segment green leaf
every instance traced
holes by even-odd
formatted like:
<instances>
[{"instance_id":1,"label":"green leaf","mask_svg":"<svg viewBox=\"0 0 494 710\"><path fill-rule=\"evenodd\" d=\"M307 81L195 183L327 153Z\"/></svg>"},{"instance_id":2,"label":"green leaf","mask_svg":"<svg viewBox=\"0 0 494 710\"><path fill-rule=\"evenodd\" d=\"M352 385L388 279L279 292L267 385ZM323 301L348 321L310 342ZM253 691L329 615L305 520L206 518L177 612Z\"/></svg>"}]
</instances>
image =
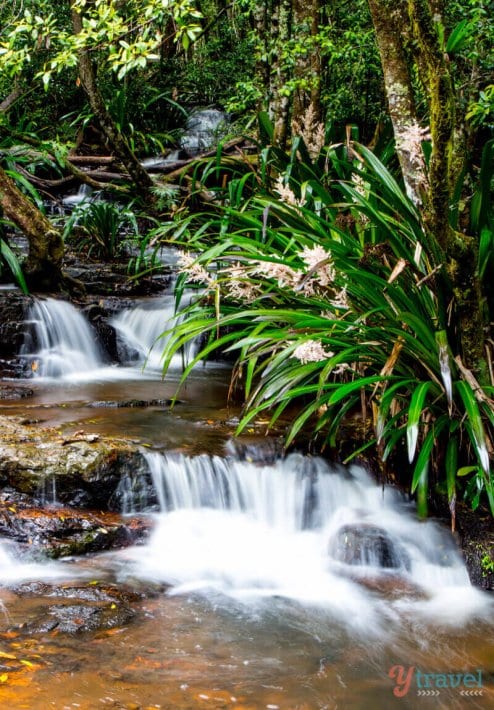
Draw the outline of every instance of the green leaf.
<instances>
[{"instance_id":1,"label":"green leaf","mask_svg":"<svg viewBox=\"0 0 494 710\"><path fill-rule=\"evenodd\" d=\"M375 376L361 377L354 381L336 386L336 390L328 401L328 405L331 406L344 399L349 395L368 386L369 385L388 380L388 378L379 375Z\"/></svg>"},{"instance_id":2,"label":"green leaf","mask_svg":"<svg viewBox=\"0 0 494 710\"><path fill-rule=\"evenodd\" d=\"M481 467L486 474L489 474L489 456L486 444L486 438L482 419L474 393L469 385L464 381L460 381L456 383L456 387L462 399L472 431L473 437L473 443L477 453Z\"/></svg>"},{"instance_id":3,"label":"green leaf","mask_svg":"<svg viewBox=\"0 0 494 710\"><path fill-rule=\"evenodd\" d=\"M445 463L446 477L448 501L452 501L454 499L456 492L456 477L458 474L457 466L458 460L458 439L454 436L449 439L446 450Z\"/></svg>"},{"instance_id":4,"label":"green leaf","mask_svg":"<svg viewBox=\"0 0 494 710\"><path fill-rule=\"evenodd\" d=\"M421 449L418 456L413 475L411 489L411 493L415 492L419 484L423 484L427 477L431 454L435 443L438 439L440 434L444 428L449 422L449 417L446 415L442 415L431 428L424 439Z\"/></svg>"},{"instance_id":5,"label":"green leaf","mask_svg":"<svg viewBox=\"0 0 494 710\"><path fill-rule=\"evenodd\" d=\"M14 277L25 295L29 294L27 286L21 267L17 258L8 245L4 240L0 239L0 253L7 263Z\"/></svg>"},{"instance_id":6,"label":"green leaf","mask_svg":"<svg viewBox=\"0 0 494 710\"><path fill-rule=\"evenodd\" d=\"M261 111L258 115L258 120L261 142L265 145L269 144L273 142L274 134L274 126L267 113Z\"/></svg>"},{"instance_id":7,"label":"green leaf","mask_svg":"<svg viewBox=\"0 0 494 710\"><path fill-rule=\"evenodd\" d=\"M466 19L464 19L455 26L448 38L445 49L448 54L453 54L461 49L471 37L474 25Z\"/></svg>"},{"instance_id":8,"label":"green leaf","mask_svg":"<svg viewBox=\"0 0 494 710\"><path fill-rule=\"evenodd\" d=\"M479 467L475 465L475 466L471 465L473 466L465 466L458 469L457 474L458 477L463 477L469 475L474 472L478 472L479 468Z\"/></svg>"},{"instance_id":9,"label":"green leaf","mask_svg":"<svg viewBox=\"0 0 494 710\"><path fill-rule=\"evenodd\" d=\"M415 456L416 447L418 438L419 424L424 408L425 399L430 388L432 382L424 382L414 389L408 411L408 418L406 431L407 437L407 445L409 462L411 463Z\"/></svg>"}]
</instances>

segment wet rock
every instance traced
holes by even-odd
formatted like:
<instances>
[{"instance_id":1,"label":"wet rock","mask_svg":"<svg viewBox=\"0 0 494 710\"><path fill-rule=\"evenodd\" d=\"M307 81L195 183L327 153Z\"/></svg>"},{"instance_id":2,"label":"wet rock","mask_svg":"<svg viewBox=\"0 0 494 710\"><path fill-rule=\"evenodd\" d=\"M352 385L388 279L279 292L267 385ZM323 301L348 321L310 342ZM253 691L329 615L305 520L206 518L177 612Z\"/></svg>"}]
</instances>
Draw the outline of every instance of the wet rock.
<instances>
[{"instance_id":1,"label":"wet rock","mask_svg":"<svg viewBox=\"0 0 494 710\"><path fill-rule=\"evenodd\" d=\"M79 585L68 585L58 586L44 582L35 581L21 583L10 588L10 591L18 596L36 598L40 597L75 600L82 601L88 603L111 602L123 604L129 604L139 602L147 596L144 592L139 592L112 584L90 583L83 586Z\"/></svg>"},{"instance_id":2,"label":"wet rock","mask_svg":"<svg viewBox=\"0 0 494 710\"><path fill-rule=\"evenodd\" d=\"M147 400L132 399L128 400L102 400L90 402L87 406L90 408L135 408L158 407L169 407L173 403L178 404L179 400L163 399L153 399Z\"/></svg>"},{"instance_id":3,"label":"wet rock","mask_svg":"<svg viewBox=\"0 0 494 710\"><path fill-rule=\"evenodd\" d=\"M128 260L123 260L120 264L117 260L110 263L92 262L88 264L87 260L83 262L79 254L71 254L66 257L65 272L73 278L83 283L87 297L102 296L104 300L117 294L122 297L147 295L160 292L166 288L170 280L170 273L161 274L155 273L152 278L129 279L128 268Z\"/></svg>"},{"instance_id":4,"label":"wet rock","mask_svg":"<svg viewBox=\"0 0 494 710\"><path fill-rule=\"evenodd\" d=\"M31 303L31 298L15 292L3 292L0 298L0 376L9 378L22 376L25 370L25 366L18 354L26 337L26 326L24 320L24 315Z\"/></svg>"},{"instance_id":5,"label":"wet rock","mask_svg":"<svg viewBox=\"0 0 494 710\"><path fill-rule=\"evenodd\" d=\"M22 630L30 634L45 633L54 631L71 634L88 632L119 627L127 624L134 618L135 613L131 607L126 604L111 603L99 604L92 604L82 602L74 604L58 604L49 606L38 616L22 625Z\"/></svg>"},{"instance_id":6,"label":"wet rock","mask_svg":"<svg viewBox=\"0 0 494 710\"><path fill-rule=\"evenodd\" d=\"M153 484L151 473L149 471L140 475L127 474L122 477L117 488L108 502L108 509L112 511L119 511L125 514L143 512L158 512L160 508L159 502L156 490Z\"/></svg>"},{"instance_id":7,"label":"wet rock","mask_svg":"<svg viewBox=\"0 0 494 710\"><path fill-rule=\"evenodd\" d=\"M116 489L122 476L130 472L147 471L147 466L140 452L132 445L122 440L99 437L86 437L83 432L77 437L66 439L57 430L27 425L19 417L0 417L0 429L2 433L2 443L0 447L0 485L7 485L20 492L35 496L41 491L56 490L56 501L67 505L106 510L108 501Z\"/></svg>"},{"instance_id":8,"label":"wet rock","mask_svg":"<svg viewBox=\"0 0 494 710\"><path fill-rule=\"evenodd\" d=\"M352 580L370 591L375 593L390 600L400 599L406 597L418 600L428 598L425 592L416 585L396 574L382 575L377 576L365 575L366 576L358 575L349 575Z\"/></svg>"},{"instance_id":9,"label":"wet rock","mask_svg":"<svg viewBox=\"0 0 494 710\"><path fill-rule=\"evenodd\" d=\"M0 386L0 400L4 400L11 401L19 400L33 396L34 392L33 390L27 387L23 386L16 386L3 383Z\"/></svg>"},{"instance_id":10,"label":"wet rock","mask_svg":"<svg viewBox=\"0 0 494 710\"><path fill-rule=\"evenodd\" d=\"M148 537L151 523L146 519L133 518L123 519L118 514L82 512L66 508L43 508L29 505L25 496L17 500L13 494L7 494L0 503L0 534L23 544L22 554L30 558L48 557L55 558L98 552L111 549L126 547Z\"/></svg>"},{"instance_id":11,"label":"wet rock","mask_svg":"<svg viewBox=\"0 0 494 710\"><path fill-rule=\"evenodd\" d=\"M23 342L24 334L24 315L31 302L31 298L18 293L3 293L0 302L0 357L5 358L16 357Z\"/></svg>"},{"instance_id":12,"label":"wet rock","mask_svg":"<svg viewBox=\"0 0 494 710\"><path fill-rule=\"evenodd\" d=\"M285 455L284 439L280 437L275 438L271 437L255 437L245 438L239 437L228 441L225 446L227 454L231 455L240 460L265 465L269 465L273 464Z\"/></svg>"},{"instance_id":13,"label":"wet rock","mask_svg":"<svg viewBox=\"0 0 494 710\"><path fill-rule=\"evenodd\" d=\"M117 334L115 328L108 323L109 314L103 306L99 303L92 303L81 310L94 330L104 359L108 363L119 363L119 358L117 344Z\"/></svg>"},{"instance_id":14,"label":"wet rock","mask_svg":"<svg viewBox=\"0 0 494 710\"><path fill-rule=\"evenodd\" d=\"M403 548L393 541L385 530L376 526L362 523L345 525L338 530L329 543L329 553L335 560L349 565L360 566L371 566L388 569L410 568L410 561Z\"/></svg>"},{"instance_id":15,"label":"wet rock","mask_svg":"<svg viewBox=\"0 0 494 710\"><path fill-rule=\"evenodd\" d=\"M489 591L494 591L494 529L492 516L486 510L485 514L478 510L473 512L464 506L458 506L456 519L458 534L471 583L480 588Z\"/></svg>"},{"instance_id":16,"label":"wet rock","mask_svg":"<svg viewBox=\"0 0 494 710\"><path fill-rule=\"evenodd\" d=\"M145 599L163 594L167 590L166 586L149 585L136 588L132 585L119 585L109 582L93 582L65 584L60 585L37 581L30 581L11 586L9 591L12 596L23 597L34 601L28 603L29 617L23 623L13 629L16 636L56 632L75 634L113 629L126 625L135 618L139 604Z\"/></svg>"}]
</instances>

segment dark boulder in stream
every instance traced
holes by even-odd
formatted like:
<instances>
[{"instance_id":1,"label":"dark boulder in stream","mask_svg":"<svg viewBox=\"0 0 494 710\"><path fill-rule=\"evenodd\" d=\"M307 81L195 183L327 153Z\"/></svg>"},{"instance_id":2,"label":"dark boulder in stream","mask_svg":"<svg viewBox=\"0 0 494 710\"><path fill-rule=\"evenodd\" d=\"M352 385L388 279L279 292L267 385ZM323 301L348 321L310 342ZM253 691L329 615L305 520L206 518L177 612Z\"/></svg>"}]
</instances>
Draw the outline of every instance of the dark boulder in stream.
<instances>
[{"instance_id":1,"label":"dark boulder in stream","mask_svg":"<svg viewBox=\"0 0 494 710\"><path fill-rule=\"evenodd\" d=\"M23 557L38 559L43 557L56 558L97 552L130 546L148 536L150 528L149 519L134 517L123 518L118 514L103 512L78 511L65 507L56 506L42 507L36 505L29 497L7 489L0 494L0 535L13 540L17 543L17 552Z\"/></svg>"},{"instance_id":2,"label":"dark boulder in stream","mask_svg":"<svg viewBox=\"0 0 494 710\"><path fill-rule=\"evenodd\" d=\"M330 555L337 561L354 566L369 566L386 569L392 569L409 568L410 562L404 550L398 544L393 541L385 530L374 525L359 523L358 524L342 526L331 539L329 545Z\"/></svg>"},{"instance_id":3,"label":"dark boulder in stream","mask_svg":"<svg viewBox=\"0 0 494 710\"><path fill-rule=\"evenodd\" d=\"M0 376L4 378L15 378L23 375L23 367L18 355L24 342L28 336L25 320L25 312L33 300L29 297L13 291L1 295L0 312Z\"/></svg>"},{"instance_id":4,"label":"dark boulder in stream","mask_svg":"<svg viewBox=\"0 0 494 710\"><path fill-rule=\"evenodd\" d=\"M71 634L113 629L127 625L135 616L134 605L142 600L142 595L110 584L102 584L95 582L80 586L67 586L59 587L37 582L17 585L10 590L19 596L36 598L40 602L38 611L34 610L30 619L15 629L16 633L31 635L52 632L58 632Z\"/></svg>"}]
</instances>

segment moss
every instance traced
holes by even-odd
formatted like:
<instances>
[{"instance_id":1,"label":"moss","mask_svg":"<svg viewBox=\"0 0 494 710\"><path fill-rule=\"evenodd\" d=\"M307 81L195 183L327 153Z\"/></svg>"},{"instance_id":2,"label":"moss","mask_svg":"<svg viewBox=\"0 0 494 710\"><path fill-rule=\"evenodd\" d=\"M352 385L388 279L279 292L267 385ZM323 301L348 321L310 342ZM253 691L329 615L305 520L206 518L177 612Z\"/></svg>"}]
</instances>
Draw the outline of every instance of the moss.
<instances>
[{"instance_id":1,"label":"moss","mask_svg":"<svg viewBox=\"0 0 494 710\"><path fill-rule=\"evenodd\" d=\"M482 572L483 576L494 573L494 560L487 551L481 558L481 564Z\"/></svg>"}]
</instances>

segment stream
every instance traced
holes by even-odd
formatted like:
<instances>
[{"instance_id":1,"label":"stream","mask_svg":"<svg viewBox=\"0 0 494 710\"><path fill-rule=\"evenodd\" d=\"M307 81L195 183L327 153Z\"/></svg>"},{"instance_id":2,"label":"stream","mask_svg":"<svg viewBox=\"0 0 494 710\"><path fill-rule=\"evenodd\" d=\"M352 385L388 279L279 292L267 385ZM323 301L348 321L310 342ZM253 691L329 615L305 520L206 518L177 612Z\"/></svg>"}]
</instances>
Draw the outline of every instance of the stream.
<instances>
[{"instance_id":1,"label":"stream","mask_svg":"<svg viewBox=\"0 0 494 710\"><path fill-rule=\"evenodd\" d=\"M140 445L152 485L151 494L139 475L124 474L116 492L122 516L141 515L152 522L150 538L124 549L54 561L19 560L9 541L0 541L0 708L56 709L113 707L131 710L214 708L302 710L344 708L494 708L494 604L491 596L472 587L453 537L440 522L417 520L413 505L396 489L378 486L363 468L334 466L320 458L294 453L280 459L277 443L265 438L262 422L237 444L231 439L240 411L228 403L229 369L218 363L196 368L170 408L180 377L181 358L162 382L158 338L172 314L171 296L145 300L113 317L124 365L107 365L83 316L70 305L49 299L36 302L26 317L33 327L33 338L23 346L23 355L35 377L15 384L33 390L30 398L2 402L0 411L72 432L125 437ZM81 597L122 611L117 623L80 632ZM50 622L63 610L66 615L63 628ZM57 507L57 490L45 504Z\"/></svg>"}]
</instances>

